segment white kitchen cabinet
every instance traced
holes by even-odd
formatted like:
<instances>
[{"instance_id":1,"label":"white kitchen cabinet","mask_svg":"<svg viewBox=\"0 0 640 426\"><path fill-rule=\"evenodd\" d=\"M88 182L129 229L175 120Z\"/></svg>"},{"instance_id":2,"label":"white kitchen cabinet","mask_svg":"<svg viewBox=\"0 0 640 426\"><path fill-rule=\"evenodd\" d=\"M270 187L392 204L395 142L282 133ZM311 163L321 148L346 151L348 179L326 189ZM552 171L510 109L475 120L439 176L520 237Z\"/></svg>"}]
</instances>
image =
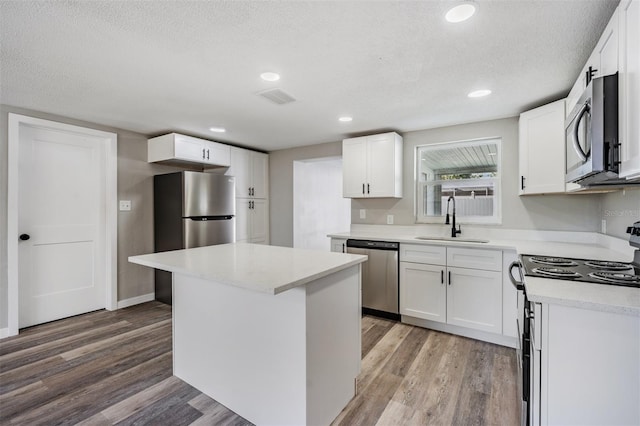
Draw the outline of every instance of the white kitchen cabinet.
<instances>
[{"instance_id":1,"label":"white kitchen cabinet","mask_svg":"<svg viewBox=\"0 0 640 426\"><path fill-rule=\"evenodd\" d=\"M640 178L640 0L622 0L619 6L619 97L619 138L621 154L620 176L629 179Z\"/></svg>"},{"instance_id":2,"label":"white kitchen cabinet","mask_svg":"<svg viewBox=\"0 0 640 426\"><path fill-rule=\"evenodd\" d=\"M269 244L268 212L268 204L266 199L254 199L236 198L236 242L246 242L260 244Z\"/></svg>"},{"instance_id":3,"label":"white kitchen cabinet","mask_svg":"<svg viewBox=\"0 0 640 426\"><path fill-rule=\"evenodd\" d=\"M564 99L521 113L519 121L519 168L520 172L519 195L558 193L564 193L566 188L565 181L565 128L564 124L565 118L565 100Z\"/></svg>"},{"instance_id":4,"label":"white kitchen cabinet","mask_svg":"<svg viewBox=\"0 0 640 426\"><path fill-rule=\"evenodd\" d=\"M498 250L440 246L400 244L400 314L408 316L498 334L502 334L502 252Z\"/></svg>"},{"instance_id":5,"label":"white kitchen cabinet","mask_svg":"<svg viewBox=\"0 0 640 426\"><path fill-rule=\"evenodd\" d=\"M332 238L331 241L331 251L334 252L342 253L346 253L346 239L342 239Z\"/></svg>"},{"instance_id":6,"label":"white kitchen cabinet","mask_svg":"<svg viewBox=\"0 0 640 426\"><path fill-rule=\"evenodd\" d=\"M453 267L447 267L447 323L454 325L495 333L502 334L502 281L501 272Z\"/></svg>"},{"instance_id":7,"label":"white kitchen cabinet","mask_svg":"<svg viewBox=\"0 0 640 426\"><path fill-rule=\"evenodd\" d=\"M400 262L400 314L433 321L445 323L447 319L447 287L445 283L445 279L446 267L441 265L434 265L406 262Z\"/></svg>"},{"instance_id":8,"label":"white kitchen cabinet","mask_svg":"<svg viewBox=\"0 0 640 426\"><path fill-rule=\"evenodd\" d=\"M533 425L640 425L640 410L637 405L640 400L640 345L638 341L640 334L640 319L636 316L542 303L536 303L534 340L538 358L532 358L532 372L537 373L533 388L532 401L540 401L539 412L534 413L540 418Z\"/></svg>"},{"instance_id":9,"label":"white kitchen cabinet","mask_svg":"<svg viewBox=\"0 0 640 426\"><path fill-rule=\"evenodd\" d=\"M402 198L402 154L403 140L401 136L394 132L353 138L343 140L343 197L348 198Z\"/></svg>"},{"instance_id":10,"label":"white kitchen cabinet","mask_svg":"<svg viewBox=\"0 0 640 426\"><path fill-rule=\"evenodd\" d=\"M156 137L148 140L148 162L155 162L179 164L198 164L209 167L213 166L226 167L230 165L231 146L175 133L165 135Z\"/></svg>"},{"instance_id":11,"label":"white kitchen cabinet","mask_svg":"<svg viewBox=\"0 0 640 426\"><path fill-rule=\"evenodd\" d=\"M569 114L579 99L591 78L600 77L607 75L615 74L619 68L619 10L616 9L602 34L591 55L582 69L567 98L566 114Z\"/></svg>"},{"instance_id":12,"label":"white kitchen cabinet","mask_svg":"<svg viewBox=\"0 0 640 426\"><path fill-rule=\"evenodd\" d=\"M230 166L226 173L236 177L236 197L243 198L268 198L268 155L263 153L235 147L231 147L231 155Z\"/></svg>"}]
</instances>

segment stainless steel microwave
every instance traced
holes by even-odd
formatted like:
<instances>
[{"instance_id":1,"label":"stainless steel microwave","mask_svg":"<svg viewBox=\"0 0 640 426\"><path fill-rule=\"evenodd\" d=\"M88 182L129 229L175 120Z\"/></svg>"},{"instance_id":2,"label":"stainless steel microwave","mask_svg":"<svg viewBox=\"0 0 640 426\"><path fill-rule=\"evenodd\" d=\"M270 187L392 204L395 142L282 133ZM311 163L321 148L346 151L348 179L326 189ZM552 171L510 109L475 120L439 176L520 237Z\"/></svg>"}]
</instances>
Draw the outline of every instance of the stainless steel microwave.
<instances>
[{"instance_id":1,"label":"stainless steel microwave","mask_svg":"<svg viewBox=\"0 0 640 426\"><path fill-rule=\"evenodd\" d=\"M565 122L566 166L566 182L577 183L584 186L598 184L603 184L617 180L620 161L619 157L618 126L618 75L614 74L593 79L587 86L576 105L567 117Z\"/></svg>"}]
</instances>

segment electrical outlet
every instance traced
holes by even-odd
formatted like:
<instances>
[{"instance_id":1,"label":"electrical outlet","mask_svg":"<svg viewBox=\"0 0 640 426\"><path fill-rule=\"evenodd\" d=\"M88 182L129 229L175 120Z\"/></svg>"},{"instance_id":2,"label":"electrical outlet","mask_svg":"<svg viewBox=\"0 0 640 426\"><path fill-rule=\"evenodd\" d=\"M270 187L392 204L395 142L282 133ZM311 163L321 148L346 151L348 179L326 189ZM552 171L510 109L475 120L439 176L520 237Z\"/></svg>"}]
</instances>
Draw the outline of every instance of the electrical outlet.
<instances>
[{"instance_id":1,"label":"electrical outlet","mask_svg":"<svg viewBox=\"0 0 640 426\"><path fill-rule=\"evenodd\" d=\"M131 211L132 206L131 205L131 201L129 200L120 200L119 203L119 210L122 211Z\"/></svg>"},{"instance_id":2,"label":"electrical outlet","mask_svg":"<svg viewBox=\"0 0 640 426\"><path fill-rule=\"evenodd\" d=\"M366 210L364 209L360 209L360 215L359 213L360 219L366 219Z\"/></svg>"},{"instance_id":3,"label":"electrical outlet","mask_svg":"<svg viewBox=\"0 0 640 426\"><path fill-rule=\"evenodd\" d=\"M601 232L602 234L606 234L607 224L606 218L601 221Z\"/></svg>"},{"instance_id":4,"label":"electrical outlet","mask_svg":"<svg viewBox=\"0 0 640 426\"><path fill-rule=\"evenodd\" d=\"M394 216L392 215L387 215L387 224L392 225L394 222Z\"/></svg>"}]
</instances>

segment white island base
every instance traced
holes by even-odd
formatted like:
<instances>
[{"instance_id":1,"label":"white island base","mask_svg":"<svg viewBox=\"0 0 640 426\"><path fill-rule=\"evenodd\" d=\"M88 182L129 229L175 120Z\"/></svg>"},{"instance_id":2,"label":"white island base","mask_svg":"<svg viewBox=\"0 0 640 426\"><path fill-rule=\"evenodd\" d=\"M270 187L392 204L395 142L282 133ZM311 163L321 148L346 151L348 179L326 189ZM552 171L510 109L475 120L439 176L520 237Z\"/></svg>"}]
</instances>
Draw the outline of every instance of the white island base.
<instances>
[{"instance_id":1,"label":"white island base","mask_svg":"<svg viewBox=\"0 0 640 426\"><path fill-rule=\"evenodd\" d=\"M329 425L355 394L355 379L359 372L360 356L359 266L354 266L275 296L174 273L173 319L174 335L173 350L175 375L253 423L260 425Z\"/></svg>"},{"instance_id":2,"label":"white island base","mask_svg":"<svg viewBox=\"0 0 640 426\"><path fill-rule=\"evenodd\" d=\"M360 263L366 260L365 256L307 251L267 246L232 244L130 257L132 262L173 272L173 366L175 375L246 419L258 425L328 425L334 420L355 394L357 376L360 370L361 346Z\"/></svg>"}]
</instances>

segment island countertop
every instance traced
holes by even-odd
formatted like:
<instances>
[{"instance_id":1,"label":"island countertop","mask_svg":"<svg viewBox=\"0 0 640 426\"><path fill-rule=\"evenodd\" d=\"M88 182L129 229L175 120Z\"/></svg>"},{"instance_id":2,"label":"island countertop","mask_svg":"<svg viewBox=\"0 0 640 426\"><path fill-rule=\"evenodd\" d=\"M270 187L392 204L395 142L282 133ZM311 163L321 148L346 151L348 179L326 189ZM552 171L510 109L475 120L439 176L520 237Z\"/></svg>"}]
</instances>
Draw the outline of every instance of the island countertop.
<instances>
[{"instance_id":1,"label":"island countertop","mask_svg":"<svg viewBox=\"0 0 640 426\"><path fill-rule=\"evenodd\" d=\"M366 261L368 256L350 254L346 254L243 243L234 243L134 256L127 258L130 262L175 273L179 273L264 293L277 294Z\"/></svg>"}]
</instances>

